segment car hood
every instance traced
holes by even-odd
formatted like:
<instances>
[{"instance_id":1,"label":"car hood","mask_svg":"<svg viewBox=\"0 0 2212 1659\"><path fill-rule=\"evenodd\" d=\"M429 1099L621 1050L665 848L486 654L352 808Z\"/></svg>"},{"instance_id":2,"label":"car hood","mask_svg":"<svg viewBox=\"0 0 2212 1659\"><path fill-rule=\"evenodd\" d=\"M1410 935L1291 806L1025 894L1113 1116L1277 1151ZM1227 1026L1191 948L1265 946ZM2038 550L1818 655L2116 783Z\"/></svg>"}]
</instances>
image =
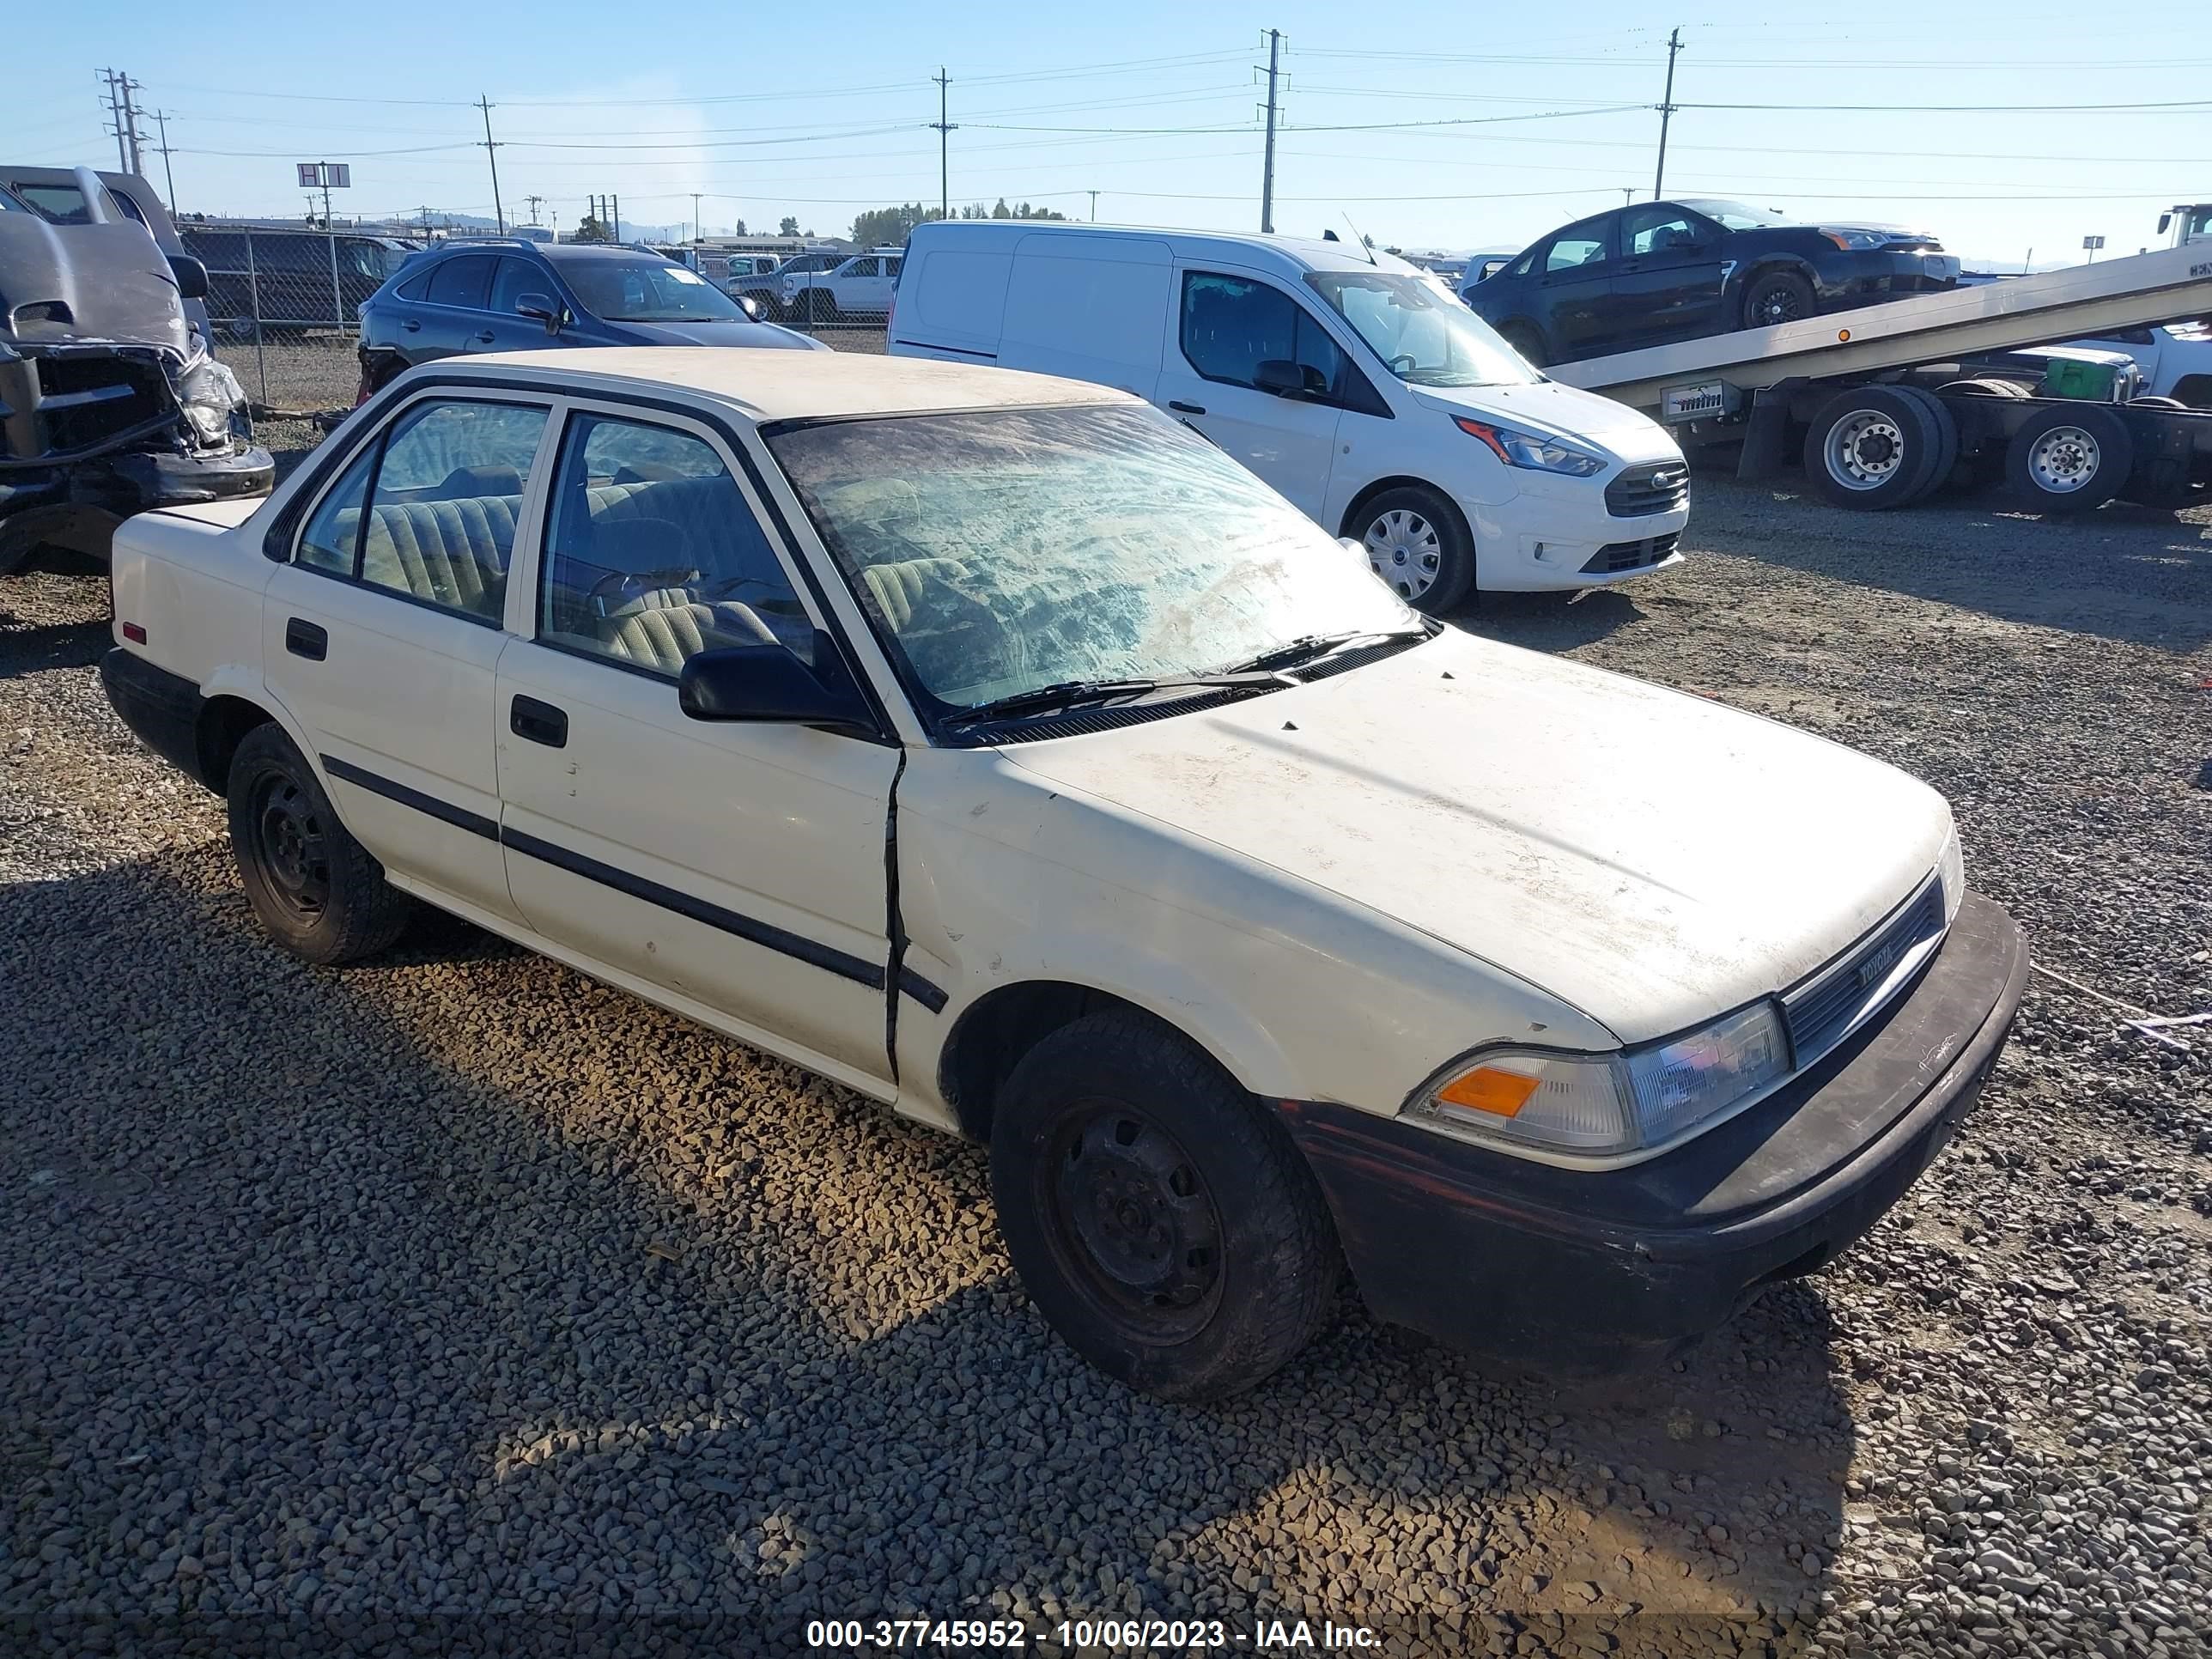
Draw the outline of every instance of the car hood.
<instances>
[{"instance_id":1,"label":"car hood","mask_svg":"<svg viewBox=\"0 0 2212 1659\"><path fill-rule=\"evenodd\" d=\"M30 212L0 212L0 338L21 345L115 342L164 348L183 356L188 349L187 325L174 275L146 229L131 222L57 226Z\"/></svg>"},{"instance_id":2,"label":"car hood","mask_svg":"<svg viewBox=\"0 0 2212 1659\"><path fill-rule=\"evenodd\" d=\"M1631 461L1680 458L1680 449L1661 424L1611 398L1549 380L1527 385L1462 387L1409 386L1416 400L1447 416L1462 416L1515 426L1543 435L1602 447Z\"/></svg>"},{"instance_id":3,"label":"car hood","mask_svg":"<svg viewBox=\"0 0 2212 1659\"><path fill-rule=\"evenodd\" d=\"M705 320L681 323L624 321L617 325L638 344L696 345L802 349L827 349L821 343L778 325L752 322Z\"/></svg>"},{"instance_id":4,"label":"car hood","mask_svg":"<svg viewBox=\"0 0 2212 1659\"><path fill-rule=\"evenodd\" d=\"M1952 819L1934 790L1883 763L1802 732L1692 696L1544 655L1451 633L1378 664L1223 708L1003 750L1005 758L1052 781L1204 838L1462 948L1569 1003L1632 1043L1679 1031L1794 983L1866 933L1936 869Z\"/></svg>"}]
</instances>

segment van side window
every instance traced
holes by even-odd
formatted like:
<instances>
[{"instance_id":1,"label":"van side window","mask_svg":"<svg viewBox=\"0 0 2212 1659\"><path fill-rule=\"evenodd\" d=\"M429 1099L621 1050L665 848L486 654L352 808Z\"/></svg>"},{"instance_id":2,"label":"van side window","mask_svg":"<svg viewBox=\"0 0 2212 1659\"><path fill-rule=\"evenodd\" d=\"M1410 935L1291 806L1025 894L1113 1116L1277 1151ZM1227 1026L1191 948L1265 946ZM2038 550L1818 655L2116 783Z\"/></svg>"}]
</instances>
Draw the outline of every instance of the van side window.
<instances>
[{"instance_id":1,"label":"van side window","mask_svg":"<svg viewBox=\"0 0 2212 1659\"><path fill-rule=\"evenodd\" d=\"M1193 270L1183 275L1179 342L1185 357L1204 379L1234 385L1255 387L1257 365L1270 360L1289 361L1312 371L1306 378L1334 389L1339 385L1343 356L1334 342L1306 310L1283 291L1248 278Z\"/></svg>"}]
</instances>

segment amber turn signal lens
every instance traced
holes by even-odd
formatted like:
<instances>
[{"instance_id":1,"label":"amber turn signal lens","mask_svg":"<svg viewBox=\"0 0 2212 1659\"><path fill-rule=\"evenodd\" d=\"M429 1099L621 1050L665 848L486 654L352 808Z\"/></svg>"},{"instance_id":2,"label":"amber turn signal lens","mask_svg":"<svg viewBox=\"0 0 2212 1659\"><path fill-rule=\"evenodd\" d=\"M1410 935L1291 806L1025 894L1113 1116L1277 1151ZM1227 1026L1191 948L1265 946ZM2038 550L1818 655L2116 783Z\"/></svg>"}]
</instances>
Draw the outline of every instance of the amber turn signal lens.
<instances>
[{"instance_id":1,"label":"amber turn signal lens","mask_svg":"<svg viewBox=\"0 0 2212 1659\"><path fill-rule=\"evenodd\" d=\"M1439 1102L1510 1118L1519 1112L1539 1086L1539 1079L1515 1072L1487 1066L1476 1067L1444 1085L1435 1097Z\"/></svg>"}]
</instances>

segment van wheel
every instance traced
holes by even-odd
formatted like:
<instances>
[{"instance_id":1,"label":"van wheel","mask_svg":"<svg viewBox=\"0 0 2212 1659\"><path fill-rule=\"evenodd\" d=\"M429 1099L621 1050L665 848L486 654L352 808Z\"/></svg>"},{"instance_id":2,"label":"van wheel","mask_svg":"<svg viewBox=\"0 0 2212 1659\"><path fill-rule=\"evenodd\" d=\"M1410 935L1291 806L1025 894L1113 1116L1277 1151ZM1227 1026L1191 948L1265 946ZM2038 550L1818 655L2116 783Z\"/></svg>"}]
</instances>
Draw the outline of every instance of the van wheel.
<instances>
[{"instance_id":1,"label":"van wheel","mask_svg":"<svg viewBox=\"0 0 2212 1659\"><path fill-rule=\"evenodd\" d=\"M313 769L278 726L270 721L253 728L239 744L228 776L230 836L246 895L258 919L281 945L313 963L337 964L372 955L388 946L403 930L412 905L407 896L386 884L383 866L344 830Z\"/></svg>"},{"instance_id":2,"label":"van wheel","mask_svg":"<svg viewBox=\"0 0 2212 1659\"><path fill-rule=\"evenodd\" d=\"M1809 423L1802 456L1808 483L1814 494L1831 505L1861 510L1886 510L1905 506L1924 494L1936 481L1945 448L1942 427L1948 416L1936 399L1896 386L1867 386L1840 391L1820 408Z\"/></svg>"},{"instance_id":3,"label":"van wheel","mask_svg":"<svg viewBox=\"0 0 2212 1659\"><path fill-rule=\"evenodd\" d=\"M1084 1017L1048 1036L1018 1062L1000 1097L991 1133L990 1176L1001 1231L1025 1290L1053 1329L1090 1363L1131 1388L1168 1400L1216 1399L1256 1385L1306 1346L1330 1314L1340 1261L1323 1197L1287 1134L1208 1056L1176 1032L1132 1010L1111 1010Z\"/></svg>"},{"instance_id":4,"label":"van wheel","mask_svg":"<svg viewBox=\"0 0 2212 1659\"><path fill-rule=\"evenodd\" d=\"M2098 404L2045 409L2031 416L2014 434L2006 453L2006 475L2017 499L2031 510L2063 514L2090 511L2117 497L2126 485L2134 464L2133 441L2118 413Z\"/></svg>"},{"instance_id":5,"label":"van wheel","mask_svg":"<svg viewBox=\"0 0 2212 1659\"><path fill-rule=\"evenodd\" d=\"M1475 560L1472 537L1457 509L1441 494L1427 487L1408 485L1387 489L1370 499L1346 526L1346 533L1360 539L1374 573L1408 604L1427 614L1443 614L1461 602L1474 582Z\"/></svg>"}]
</instances>

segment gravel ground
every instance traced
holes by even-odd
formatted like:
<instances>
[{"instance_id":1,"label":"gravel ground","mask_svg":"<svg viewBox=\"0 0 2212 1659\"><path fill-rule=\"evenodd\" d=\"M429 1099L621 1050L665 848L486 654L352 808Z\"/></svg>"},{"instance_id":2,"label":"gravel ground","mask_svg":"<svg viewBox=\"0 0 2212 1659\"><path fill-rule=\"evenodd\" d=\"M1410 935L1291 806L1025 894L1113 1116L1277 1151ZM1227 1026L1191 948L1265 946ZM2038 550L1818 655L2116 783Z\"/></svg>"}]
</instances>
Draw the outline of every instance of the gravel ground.
<instances>
[{"instance_id":1,"label":"gravel ground","mask_svg":"<svg viewBox=\"0 0 2212 1659\"><path fill-rule=\"evenodd\" d=\"M263 941L227 857L220 807L133 745L97 690L106 595L96 576L56 566L0 585L0 1633L20 1651L793 1651L813 1616L1147 1614L1361 1620L1406 1652L2198 1655L2212 1626L2212 1030L2161 1048L2101 1002L2039 977L1991 1087L1951 1151L1864 1243L1814 1279L1778 1289L1668 1372L1605 1392L1496 1378L1372 1325L1349 1301L1332 1333L1267 1387L1222 1407L1169 1407L1121 1393L1059 1346L1026 1304L996 1239L981 1155L455 923L425 918L390 959L340 973L306 969ZM1495 600L1462 619L1478 630L1684 685L1868 747L1938 784L1959 805L1977 883L2015 911L2045 964L2161 1015L2211 1007L2212 524L2111 512L2071 527L1957 506L1865 517L1707 482L1679 569L1583 600Z\"/></svg>"}]
</instances>

